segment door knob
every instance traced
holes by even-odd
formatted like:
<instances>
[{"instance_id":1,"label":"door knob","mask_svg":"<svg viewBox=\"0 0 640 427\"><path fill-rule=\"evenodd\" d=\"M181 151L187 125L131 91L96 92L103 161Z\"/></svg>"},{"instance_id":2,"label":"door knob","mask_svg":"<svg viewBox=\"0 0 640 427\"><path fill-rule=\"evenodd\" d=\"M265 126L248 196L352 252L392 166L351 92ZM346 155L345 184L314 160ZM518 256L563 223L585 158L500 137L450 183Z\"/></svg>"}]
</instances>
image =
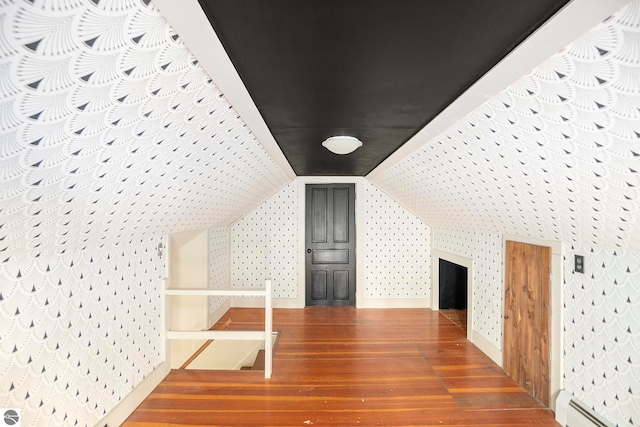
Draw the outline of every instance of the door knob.
<instances>
[{"instance_id":1,"label":"door knob","mask_svg":"<svg viewBox=\"0 0 640 427\"><path fill-rule=\"evenodd\" d=\"M505 320L510 318L509 317L508 315L504 315L504 318Z\"/></svg>"},{"instance_id":2,"label":"door knob","mask_svg":"<svg viewBox=\"0 0 640 427\"><path fill-rule=\"evenodd\" d=\"M312 251L312 249L308 248L307 250L307 254L308 252L310 254Z\"/></svg>"}]
</instances>

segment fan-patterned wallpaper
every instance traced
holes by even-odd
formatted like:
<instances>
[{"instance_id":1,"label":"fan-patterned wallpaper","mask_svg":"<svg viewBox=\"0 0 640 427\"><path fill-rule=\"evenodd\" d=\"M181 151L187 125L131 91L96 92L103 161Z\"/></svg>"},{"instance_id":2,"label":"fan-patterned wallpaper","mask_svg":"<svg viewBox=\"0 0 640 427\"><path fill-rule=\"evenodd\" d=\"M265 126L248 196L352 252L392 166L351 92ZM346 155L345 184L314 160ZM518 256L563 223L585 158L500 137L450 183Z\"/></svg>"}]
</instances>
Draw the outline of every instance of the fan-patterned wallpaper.
<instances>
[{"instance_id":1,"label":"fan-patterned wallpaper","mask_svg":"<svg viewBox=\"0 0 640 427\"><path fill-rule=\"evenodd\" d=\"M381 175L374 183L433 226L496 231L541 238L574 241L611 248L623 248L640 253L640 63L638 41L640 34L640 3L636 1L614 18L596 28L521 79L406 159Z\"/></svg>"},{"instance_id":2,"label":"fan-patterned wallpaper","mask_svg":"<svg viewBox=\"0 0 640 427\"><path fill-rule=\"evenodd\" d=\"M621 426L640 426L640 256L623 251L574 244L565 246L564 333L564 371L565 387L581 400L587 403L598 413ZM575 254L585 255L585 274L573 273L573 259Z\"/></svg>"},{"instance_id":3,"label":"fan-patterned wallpaper","mask_svg":"<svg viewBox=\"0 0 640 427\"><path fill-rule=\"evenodd\" d=\"M0 2L0 407L23 407L23 425L93 425L161 362L160 282L166 268L156 249L167 233L228 225L288 182L218 89L148 0L5 0ZM374 182L436 230L437 248L458 246L478 262L475 325L496 345L501 344L500 287L495 280L498 256L491 243L503 232L573 242L564 252L586 254L587 275L573 275L567 262L565 272L565 375L567 388L618 425L639 425L640 279L640 4L638 2L575 42ZM235 226L247 228L271 223L273 212L256 210ZM224 254L224 236L215 228L211 259ZM422 281L408 282L394 292L420 295ZM417 229L400 220L385 218L385 225L400 221L395 238ZM272 209L284 209L288 186L278 195ZM398 215L395 203L371 208ZM294 299L289 284L275 291ZM378 276L366 278L371 296ZM412 244L399 249L409 256L416 250ZM291 259L271 259L278 269ZM226 268L222 262L214 262L211 272Z\"/></svg>"},{"instance_id":4,"label":"fan-patterned wallpaper","mask_svg":"<svg viewBox=\"0 0 640 427\"><path fill-rule=\"evenodd\" d=\"M288 181L171 28L148 0L108 1L4 1L0 7L0 197L0 263L25 256L32 258L48 252L62 253L72 247L104 246L106 241L163 232L172 232L228 225L284 185Z\"/></svg>"},{"instance_id":5,"label":"fan-patterned wallpaper","mask_svg":"<svg viewBox=\"0 0 640 427\"><path fill-rule=\"evenodd\" d=\"M161 362L160 295L166 260L158 256L157 246L170 232L226 226L259 204L288 181L149 0L35 0L29 1L7 0L0 5L0 407L22 407L23 426L58 425L93 425ZM214 244L212 258L224 250ZM211 267L214 273L225 267L215 263ZM214 231L213 240L223 239Z\"/></svg>"},{"instance_id":6,"label":"fan-patterned wallpaper","mask_svg":"<svg viewBox=\"0 0 640 427\"><path fill-rule=\"evenodd\" d=\"M165 248L168 240L162 237L139 240L127 240L102 248L90 248L82 252L68 252L61 256L45 255L34 260L25 259L0 265L0 404L1 408L21 408L23 426L56 426L93 425L109 411L163 361L160 292L164 275L166 255L160 258L156 248L160 242Z\"/></svg>"},{"instance_id":7,"label":"fan-patterned wallpaper","mask_svg":"<svg viewBox=\"0 0 640 427\"><path fill-rule=\"evenodd\" d=\"M565 241L564 343L565 349L564 370L565 388L619 426L640 425L640 277L638 273L640 245L640 2L636 1L563 50L394 167L373 182L434 228L434 248L474 258L476 270L474 327L498 347L502 347L502 259L501 235L505 233ZM585 255L587 274L573 274L573 254Z\"/></svg>"}]
</instances>

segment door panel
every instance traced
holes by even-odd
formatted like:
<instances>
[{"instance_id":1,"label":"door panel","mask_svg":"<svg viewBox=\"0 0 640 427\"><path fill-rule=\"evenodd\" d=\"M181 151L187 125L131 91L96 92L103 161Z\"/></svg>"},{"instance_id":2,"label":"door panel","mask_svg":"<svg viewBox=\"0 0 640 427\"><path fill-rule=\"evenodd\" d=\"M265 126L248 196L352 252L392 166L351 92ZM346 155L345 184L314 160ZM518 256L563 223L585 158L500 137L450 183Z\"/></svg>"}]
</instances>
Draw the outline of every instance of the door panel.
<instances>
[{"instance_id":1,"label":"door panel","mask_svg":"<svg viewBox=\"0 0 640 427\"><path fill-rule=\"evenodd\" d=\"M312 195L311 199L312 203L312 220L313 224L311 229L312 235L312 243L327 243L327 189L321 188L314 188L312 191Z\"/></svg>"},{"instance_id":2,"label":"door panel","mask_svg":"<svg viewBox=\"0 0 640 427\"><path fill-rule=\"evenodd\" d=\"M355 305L355 184L308 184L306 190L306 305Z\"/></svg>"},{"instance_id":3,"label":"door panel","mask_svg":"<svg viewBox=\"0 0 640 427\"><path fill-rule=\"evenodd\" d=\"M503 361L504 371L526 390L532 396L548 407L550 403L550 307L550 293L551 253L550 248L509 241L506 241L504 338Z\"/></svg>"},{"instance_id":4,"label":"door panel","mask_svg":"<svg viewBox=\"0 0 640 427\"><path fill-rule=\"evenodd\" d=\"M332 250L313 250L312 255L312 264L349 264L349 251L342 249L334 249Z\"/></svg>"},{"instance_id":5,"label":"door panel","mask_svg":"<svg viewBox=\"0 0 640 427\"><path fill-rule=\"evenodd\" d=\"M327 271L312 271L311 274L311 299L314 301L321 301L327 299Z\"/></svg>"},{"instance_id":6,"label":"door panel","mask_svg":"<svg viewBox=\"0 0 640 427\"><path fill-rule=\"evenodd\" d=\"M349 243L349 194L350 192L348 188L337 188L333 190L333 208L334 212L333 219L333 241L336 243Z\"/></svg>"},{"instance_id":7,"label":"door panel","mask_svg":"<svg viewBox=\"0 0 640 427\"><path fill-rule=\"evenodd\" d=\"M333 292L334 290L334 300L349 300L349 271L338 270L340 271L334 271Z\"/></svg>"}]
</instances>

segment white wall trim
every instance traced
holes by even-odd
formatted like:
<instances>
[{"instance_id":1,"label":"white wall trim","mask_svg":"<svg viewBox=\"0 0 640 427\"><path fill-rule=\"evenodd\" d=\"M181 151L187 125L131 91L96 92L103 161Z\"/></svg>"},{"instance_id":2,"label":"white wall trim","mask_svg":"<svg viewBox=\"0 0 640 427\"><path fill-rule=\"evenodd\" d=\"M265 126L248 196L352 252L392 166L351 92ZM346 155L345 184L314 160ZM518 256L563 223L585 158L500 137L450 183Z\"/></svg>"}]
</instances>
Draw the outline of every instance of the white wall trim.
<instances>
[{"instance_id":1,"label":"white wall trim","mask_svg":"<svg viewBox=\"0 0 640 427\"><path fill-rule=\"evenodd\" d=\"M502 351L492 343L485 338L476 331L473 331L472 336L472 340L473 344L490 358L496 364L501 367L503 366L503 362Z\"/></svg>"},{"instance_id":2,"label":"white wall trim","mask_svg":"<svg viewBox=\"0 0 640 427\"><path fill-rule=\"evenodd\" d=\"M161 340L161 352L164 356L163 362L166 362L170 368L171 350L167 337L167 333L170 329L170 315L171 303L170 298L168 298L165 291L171 287L171 282L170 275L162 280L162 288L160 297L161 303L161 310L160 314L161 318L161 324L163 328L163 334ZM168 257L167 263L170 264Z\"/></svg>"},{"instance_id":3,"label":"white wall trim","mask_svg":"<svg viewBox=\"0 0 640 427\"><path fill-rule=\"evenodd\" d=\"M169 362L165 360L148 375L108 413L95 424L96 427L100 427L107 426L111 427L121 425L168 374L170 370Z\"/></svg>"},{"instance_id":4,"label":"white wall trim","mask_svg":"<svg viewBox=\"0 0 640 427\"><path fill-rule=\"evenodd\" d=\"M397 308L429 308L431 304L430 298L363 298L358 301L357 308L374 308L378 309Z\"/></svg>"},{"instance_id":5,"label":"white wall trim","mask_svg":"<svg viewBox=\"0 0 640 427\"><path fill-rule=\"evenodd\" d=\"M298 308L298 300L294 298L273 298L272 300L273 306L273 308L278 308L289 309Z\"/></svg>"},{"instance_id":6,"label":"white wall trim","mask_svg":"<svg viewBox=\"0 0 640 427\"><path fill-rule=\"evenodd\" d=\"M362 177L333 176L323 177L305 176L297 178L298 188L298 223L297 227L298 241L297 248L298 288L297 292L298 296L297 308L304 308L306 303L305 298L306 265L305 264L305 193L306 184L355 183L355 215L356 237L356 307L359 308L361 303L364 299L364 236L364 197L360 193L362 190L362 185L366 180Z\"/></svg>"},{"instance_id":7,"label":"white wall trim","mask_svg":"<svg viewBox=\"0 0 640 427\"><path fill-rule=\"evenodd\" d=\"M231 297L230 307L237 308L264 308L265 302L264 298L240 297ZM287 309L296 308L300 308L298 305L299 302L297 298L272 298L272 308L283 308Z\"/></svg>"},{"instance_id":8,"label":"white wall trim","mask_svg":"<svg viewBox=\"0 0 640 427\"><path fill-rule=\"evenodd\" d=\"M432 310L439 310L439 258L463 266L467 268L467 339L473 343L473 314L474 300L473 296L474 282L474 263L472 259L467 258L454 254L435 249L431 249L431 303L430 305Z\"/></svg>"},{"instance_id":9,"label":"white wall trim","mask_svg":"<svg viewBox=\"0 0 640 427\"><path fill-rule=\"evenodd\" d=\"M222 317L232 306L232 298L227 298L222 305L212 312L209 313L208 324L210 328L217 323Z\"/></svg>"},{"instance_id":10,"label":"white wall trim","mask_svg":"<svg viewBox=\"0 0 640 427\"><path fill-rule=\"evenodd\" d=\"M367 175L368 179L375 180L388 170L397 165L468 114L498 94L511 84L548 59L626 5L630 0L574 0L569 3L481 78L401 147Z\"/></svg>"},{"instance_id":11,"label":"white wall trim","mask_svg":"<svg viewBox=\"0 0 640 427\"><path fill-rule=\"evenodd\" d=\"M563 298L563 242L522 236L510 235L503 235L503 261L506 256L506 242L511 241L533 245L548 247L551 249L551 338L550 342L551 348L550 385L550 409L555 411L556 407L556 400L563 387L562 374L563 376L563 320L562 316ZM503 285L505 282L506 269L503 269ZM504 315L504 295L503 293L503 317Z\"/></svg>"}]
</instances>

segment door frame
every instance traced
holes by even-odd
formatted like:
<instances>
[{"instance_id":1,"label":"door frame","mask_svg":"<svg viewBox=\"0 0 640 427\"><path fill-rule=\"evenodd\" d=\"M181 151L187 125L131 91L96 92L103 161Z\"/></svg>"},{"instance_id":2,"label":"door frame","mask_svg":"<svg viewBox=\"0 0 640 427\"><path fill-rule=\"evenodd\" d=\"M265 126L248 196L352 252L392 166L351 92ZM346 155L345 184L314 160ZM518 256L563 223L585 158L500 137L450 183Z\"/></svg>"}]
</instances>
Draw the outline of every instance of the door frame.
<instances>
[{"instance_id":1,"label":"door frame","mask_svg":"<svg viewBox=\"0 0 640 427\"><path fill-rule=\"evenodd\" d=\"M355 183L333 183L331 184L306 184L305 189L305 252L307 253L305 267L305 306L355 306L356 300L356 275L357 258L355 248L357 242L355 230L356 217L355 206ZM314 241L317 223L315 222L316 200L321 201L324 198L324 241ZM314 272L324 272L324 299L313 299L314 287L313 283ZM335 293L337 288L336 276L337 272L346 273L347 299L337 298ZM336 255L347 251L347 261L337 259L314 262L316 254ZM342 240L336 240L336 232L340 230L340 224L344 225L346 234ZM346 189L346 206L338 203L336 196L340 194L344 195ZM345 207L346 218L337 215L336 207ZM324 194L316 199L316 190ZM340 221L346 219L346 224Z\"/></svg>"},{"instance_id":2,"label":"door frame","mask_svg":"<svg viewBox=\"0 0 640 427\"><path fill-rule=\"evenodd\" d=\"M435 249L431 249L431 309L435 311L439 311L439 258L467 268L467 339L474 343L473 336L473 281L474 277L473 260L461 256Z\"/></svg>"},{"instance_id":3,"label":"door frame","mask_svg":"<svg viewBox=\"0 0 640 427\"><path fill-rule=\"evenodd\" d=\"M503 235L503 266L502 283L503 287L502 294L502 336L504 340L504 331L505 325L504 321L505 309L506 259L507 255L506 242L510 241L551 248L551 280L550 285L551 289L550 314L550 378L549 382L550 390L550 409L556 411L556 399L563 386L562 379L562 357L563 347L562 342L563 320L563 289L562 285L564 273L563 266L563 246L561 241L546 240L536 238L512 235ZM501 348L505 348L503 340Z\"/></svg>"},{"instance_id":4,"label":"door frame","mask_svg":"<svg viewBox=\"0 0 640 427\"><path fill-rule=\"evenodd\" d=\"M306 277L306 270L305 263L306 255L305 228L306 224L305 217L305 194L306 184L332 184L351 183L355 184L355 224L356 244L355 248L356 254L356 290L355 294L356 302L356 307L360 307L364 299L364 279L363 265L360 254L364 254L363 238L364 234L363 221L360 221L360 213L364 212L363 197L358 197L360 186L364 181L363 177L324 176L320 177L310 176L305 176L297 178L298 192L298 222L297 227L298 231L297 252L298 279L297 294L297 308L304 308L306 303L305 299L306 291L305 285Z\"/></svg>"}]
</instances>

